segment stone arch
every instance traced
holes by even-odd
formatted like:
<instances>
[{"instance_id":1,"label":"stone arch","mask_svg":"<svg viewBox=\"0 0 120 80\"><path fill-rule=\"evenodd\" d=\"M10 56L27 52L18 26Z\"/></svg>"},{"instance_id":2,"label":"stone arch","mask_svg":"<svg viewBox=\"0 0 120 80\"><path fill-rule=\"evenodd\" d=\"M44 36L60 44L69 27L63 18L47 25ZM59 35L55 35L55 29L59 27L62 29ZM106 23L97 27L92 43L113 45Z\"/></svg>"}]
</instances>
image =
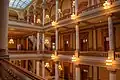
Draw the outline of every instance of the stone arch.
<instances>
[{"instance_id":1,"label":"stone arch","mask_svg":"<svg viewBox=\"0 0 120 80\"><path fill-rule=\"evenodd\" d=\"M16 11L12 9L10 9L9 12L9 18L13 20L17 20L18 19L18 15L17 11Z\"/></svg>"}]
</instances>

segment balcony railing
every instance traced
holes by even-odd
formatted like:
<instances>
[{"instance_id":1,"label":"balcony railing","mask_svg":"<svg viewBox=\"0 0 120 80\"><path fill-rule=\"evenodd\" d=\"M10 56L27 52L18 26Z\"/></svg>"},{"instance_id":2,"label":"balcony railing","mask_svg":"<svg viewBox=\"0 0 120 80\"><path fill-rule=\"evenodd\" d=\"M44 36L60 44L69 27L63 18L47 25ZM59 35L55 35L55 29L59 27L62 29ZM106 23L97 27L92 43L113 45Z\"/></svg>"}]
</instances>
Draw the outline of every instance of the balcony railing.
<instances>
[{"instance_id":1,"label":"balcony railing","mask_svg":"<svg viewBox=\"0 0 120 80\"><path fill-rule=\"evenodd\" d=\"M13 21L21 23L24 23L37 26L42 26L42 24L34 23L28 23L27 21L23 20L11 19L9 19L9 21Z\"/></svg>"},{"instance_id":2,"label":"balcony railing","mask_svg":"<svg viewBox=\"0 0 120 80\"><path fill-rule=\"evenodd\" d=\"M102 51L79 51L79 56L87 56L100 57L108 57L108 52ZM15 51L9 50L8 53L11 54L53 54L56 52L54 51L47 50L45 51L21 51L17 50ZM75 53L75 51L57 51L58 55L74 55ZM115 52L115 58L120 58L120 52Z\"/></svg>"},{"instance_id":3,"label":"balcony railing","mask_svg":"<svg viewBox=\"0 0 120 80\"><path fill-rule=\"evenodd\" d=\"M58 56L59 54L62 55L74 55L75 51L58 51Z\"/></svg>"},{"instance_id":4,"label":"balcony railing","mask_svg":"<svg viewBox=\"0 0 120 80\"><path fill-rule=\"evenodd\" d=\"M37 54L37 51L18 51L20 50L16 51L18 50L14 51L9 50L8 53L11 54Z\"/></svg>"},{"instance_id":5,"label":"balcony railing","mask_svg":"<svg viewBox=\"0 0 120 80\"><path fill-rule=\"evenodd\" d=\"M120 58L120 52L115 52L115 58Z\"/></svg>"},{"instance_id":6,"label":"balcony railing","mask_svg":"<svg viewBox=\"0 0 120 80\"><path fill-rule=\"evenodd\" d=\"M80 51L79 54L81 56L88 56L101 57L108 57L108 52L96 51Z\"/></svg>"}]
</instances>

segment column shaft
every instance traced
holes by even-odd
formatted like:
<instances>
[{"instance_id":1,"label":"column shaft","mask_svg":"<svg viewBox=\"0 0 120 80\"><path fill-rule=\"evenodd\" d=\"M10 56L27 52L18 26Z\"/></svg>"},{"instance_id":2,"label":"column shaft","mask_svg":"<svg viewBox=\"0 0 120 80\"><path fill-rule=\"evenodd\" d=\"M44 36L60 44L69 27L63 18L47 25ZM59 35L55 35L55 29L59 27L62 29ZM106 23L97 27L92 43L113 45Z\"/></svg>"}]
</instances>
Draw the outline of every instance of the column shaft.
<instances>
[{"instance_id":1,"label":"column shaft","mask_svg":"<svg viewBox=\"0 0 120 80\"><path fill-rule=\"evenodd\" d=\"M56 0L56 20L55 18L56 22L58 19L58 9L59 5L58 4L58 0Z\"/></svg>"},{"instance_id":2,"label":"column shaft","mask_svg":"<svg viewBox=\"0 0 120 80\"><path fill-rule=\"evenodd\" d=\"M91 4L92 6L95 5L95 0L91 0Z\"/></svg>"},{"instance_id":3,"label":"column shaft","mask_svg":"<svg viewBox=\"0 0 120 80\"><path fill-rule=\"evenodd\" d=\"M28 50L29 46L28 38L26 38L26 50Z\"/></svg>"},{"instance_id":4,"label":"column shaft","mask_svg":"<svg viewBox=\"0 0 120 80\"><path fill-rule=\"evenodd\" d=\"M76 67L75 70L76 68L75 72L76 70L76 80L81 80L80 77L81 79L80 68L81 67Z\"/></svg>"},{"instance_id":5,"label":"column shaft","mask_svg":"<svg viewBox=\"0 0 120 80\"><path fill-rule=\"evenodd\" d=\"M0 12L1 10L0 17L0 53L1 51L0 55L4 55L7 54L8 44L8 10L9 0L0 0Z\"/></svg>"},{"instance_id":6,"label":"column shaft","mask_svg":"<svg viewBox=\"0 0 120 80\"><path fill-rule=\"evenodd\" d=\"M55 80L59 80L59 72L58 67L58 63L56 61L55 66Z\"/></svg>"},{"instance_id":7,"label":"column shaft","mask_svg":"<svg viewBox=\"0 0 120 80\"><path fill-rule=\"evenodd\" d=\"M27 23L29 23L29 8L27 11Z\"/></svg>"},{"instance_id":8,"label":"column shaft","mask_svg":"<svg viewBox=\"0 0 120 80\"><path fill-rule=\"evenodd\" d=\"M46 62L42 61L42 77L45 78L45 63Z\"/></svg>"},{"instance_id":9,"label":"column shaft","mask_svg":"<svg viewBox=\"0 0 120 80\"><path fill-rule=\"evenodd\" d=\"M45 36L43 32L42 37L42 49L44 52L45 48L45 44L44 46L45 40Z\"/></svg>"},{"instance_id":10,"label":"column shaft","mask_svg":"<svg viewBox=\"0 0 120 80\"><path fill-rule=\"evenodd\" d=\"M33 36L33 50L35 50L36 43L35 39L36 39L34 35Z\"/></svg>"},{"instance_id":11,"label":"column shaft","mask_svg":"<svg viewBox=\"0 0 120 80\"><path fill-rule=\"evenodd\" d=\"M75 0L75 15L77 15L78 9L78 0Z\"/></svg>"},{"instance_id":12,"label":"column shaft","mask_svg":"<svg viewBox=\"0 0 120 80\"><path fill-rule=\"evenodd\" d=\"M93 80L93 67L91 66L89 66L89 71L88 75L90 80Z\"/></svg>"},{"instance_id":13,"label":"column shaft","mask_svg":"<svg viewBox=\"0 0 120 80\"><path fill-rule=\"evenodd\" d=\"M34 25L36 22L36 15L34 13Z\"/></svg>"},{"instance_id":14,"label":"column shaft","mask_svg":"<svg viewBox=\"0 0 120 80\"><path fill-rule=\"evenodd\" d=\"M36 69L35 70L36 66L36 62L37 61L33 60L33 73L37 72L35 71Z\"/></svg>"},{"instance_id":15,"label":"column shaft","mask_svg":"<svg viewBox=\"0 0 120 80\"><path fill-rule=\"evenodd\" d=\"M45 0L43 0L43 27L45 23Z\"/></svg>"},{"instance_id":16,"label":"column shaft","mask_svg":"<svg viewBox=\"0 0 120 80\"><path fill-rule=\"evenodd\" d=\"M93 80L98 80L98 73L99 75L98 71L98 67L97 66L93 66Z\"/></svg>"},{"instance_id":17,"label":"column shaft","mask_svg":"<svg viewBox=\"0 0 120 80\"><path fill-rule=\"evenodd\" d=\"M93 33L93 49L96 50L97 46L97 41L96 38L97 40L96 35L96 30L94 28Z\"/></svg>"},{"instance_id":18,"label":"column shaft","mask_svg":"<svg viewBox=\"0 0 120 80\"><path fill-rule=\"evenodd\" d=\"M80 26L76 25L76 49L78 52L79 48L79 27Z\"/></svg>"},{"instance_id":19,"label":"column shaft","mask_svg":"<svg viewBox=\"0 0 120 80\"><path fill-rule=\"evenodd\" d=\"M116 72L114 71L110 71L109 76L109 80L116 80Z\"/></svg>"},{"instance_id":20,"label":"column shaft","mask_svg":"<svg viewBox=\"0 0 120 80\"><path fill-rule=\"evenodd\" d=\"M38 31L37 36L37 51L39 51L40 47L40 36L38 35L40 35Z\"/></svg>"},{"instance_id":21,"label":"column shaft","mask_svg":"<svg viewBox=\"0 0 120 80\"><path fill-rule=\"evenodd\" d=\"M114 30L112 20L112 18L109 14L108 19L108 27L109 39L109 48L108 57L111 57L109 58L114 59L114 47L115 49L114 45L115 47L114 42Z\"/></svg>"},{"instance_id":22,"label":"column shaft","mask_svg":"<svg viewBox=\"0 0 120 80\"><path fill-rule=\"evenodd\" d=\"M110 15L108 18L108 25L109 37L109 50L112 51L114 50L114 35L113 28L112 17Z\"/></svg>"},{"instance_id":23,"label":"column shaft","mask_svg":"<svg viewBox=\"0 0 120 80\"><path fill-rule=\"evenodd\" d=\"M28 69L28 61L27 59L25 65L27 71Z\"/></svg>"},{"instance_id":24,"label":"column shaft","mask_svg":"<svg viewBox=\"0 0 120 80\"><path fill-rule=\"evenodd\" d=\"M36 75L39 76L40 76L40 62L38 61L36 61Z\"/></svg>"},{"instance_id":25,"label":"column shaft","mask_svg":"<svg viewBox=\"0 0 120 80\"><path fill-rule=\"evenodd\" d=\"M55 33L56 31L56 52L58 49L58 29L56 29Z\"/></svg>"}]
</instances>

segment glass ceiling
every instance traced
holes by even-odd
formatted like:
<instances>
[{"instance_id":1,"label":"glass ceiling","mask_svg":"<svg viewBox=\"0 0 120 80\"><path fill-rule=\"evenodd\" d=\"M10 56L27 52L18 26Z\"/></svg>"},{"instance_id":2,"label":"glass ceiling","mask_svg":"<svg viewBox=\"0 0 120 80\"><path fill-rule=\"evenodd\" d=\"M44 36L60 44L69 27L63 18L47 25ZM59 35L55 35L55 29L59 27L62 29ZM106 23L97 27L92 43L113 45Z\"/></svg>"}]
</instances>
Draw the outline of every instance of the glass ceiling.
<instances>
[{"instance_id":1,"label":"glass ceiling","mask_svg":"<svg viewBox=\"0 0 120 80\"><path fill-rule=\"evenodd\" d=\"M9 0L9 7L19 9L23 9L29 5L32 1L33 0Z\"/></svg>"}]
</instances>

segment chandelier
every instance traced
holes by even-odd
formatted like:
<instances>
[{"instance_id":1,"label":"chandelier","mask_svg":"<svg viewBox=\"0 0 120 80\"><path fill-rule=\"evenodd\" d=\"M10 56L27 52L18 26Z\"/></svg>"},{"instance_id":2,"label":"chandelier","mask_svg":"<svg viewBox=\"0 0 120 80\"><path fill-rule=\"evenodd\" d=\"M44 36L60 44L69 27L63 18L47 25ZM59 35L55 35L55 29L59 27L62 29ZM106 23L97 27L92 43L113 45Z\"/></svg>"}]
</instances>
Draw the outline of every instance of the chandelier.
<instances>
[{"instance_id":1,"label":"chandelier","mask_svg":"<svg viewBox=\"0 0 120 80\"><path fill-rule=\"evenodd\" d=\"M14 40L12 38L9 40L9 44L14 44Z\"/></svg>"}]
</instances>

